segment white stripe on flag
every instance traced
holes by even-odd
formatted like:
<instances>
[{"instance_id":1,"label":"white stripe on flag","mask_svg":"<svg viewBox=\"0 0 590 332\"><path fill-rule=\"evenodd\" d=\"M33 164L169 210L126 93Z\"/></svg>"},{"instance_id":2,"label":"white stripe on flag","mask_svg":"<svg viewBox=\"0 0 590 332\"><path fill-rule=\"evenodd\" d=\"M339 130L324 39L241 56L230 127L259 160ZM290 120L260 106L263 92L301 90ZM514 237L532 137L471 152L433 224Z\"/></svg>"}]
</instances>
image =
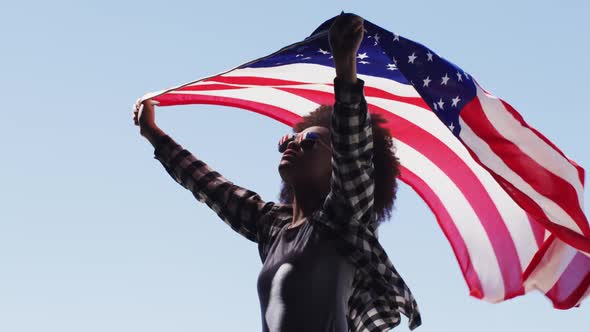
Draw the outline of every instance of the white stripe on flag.
<instances>
[{"instance_id":1,"label":"white stripe on flag","mask_svg":"<svg viewBox=\"0 0 590 332\"><path fill-rule=\"evenodd\" d=\"M265 68L249 68L237 69L220 76L227 77L233 77L248 76L300 82L305 83L315 83L332 84L334 79L334 68L316 64L300 64L302 63ZM365 86L370 86L390 92L403 97L420 97L416 90L410 84L404 84L385 78L359 74L358 77L365 81Z\"/></svg>"},{"instance_id":2,"label":"white stripe on flag","mask_svg":"<svg viewBox=\"0 0 590 332\"><path fill-rule=\"evenodd\" d=\"M268 104L285 109L302 116L307 114L316 109L320 105L293 94L272 88L264 87L254 87L252 88L221 90L193 91L189 91L169 92L172 94L186 94L212 96L235 98L250 101L258 102Z\"/></svg>"}]
</instances>

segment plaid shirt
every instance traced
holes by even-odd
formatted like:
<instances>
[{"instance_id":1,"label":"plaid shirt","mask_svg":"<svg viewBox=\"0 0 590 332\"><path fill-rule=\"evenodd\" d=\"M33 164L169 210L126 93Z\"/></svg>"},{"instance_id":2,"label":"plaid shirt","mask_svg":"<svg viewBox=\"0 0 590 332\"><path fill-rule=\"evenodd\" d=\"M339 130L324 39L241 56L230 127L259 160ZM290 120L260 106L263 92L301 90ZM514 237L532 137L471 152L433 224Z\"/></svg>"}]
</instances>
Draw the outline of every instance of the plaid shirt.
<instances>
[{"instance_id":1,"label":"plaid shirt","mask_svg":"<svg viewBox=\"0 0 590 332\"><path fill-rule=\"evenodd\" d=\"M335 102L331 129L332 149L332 167L331 190L324 202L323 207L311 216L310 221L318 224L321 228L331 232L338 238L339 251L353 262L357 268L353 283L353 290L348 305L349 326L356 331L385 331L398 325L400 321L400 312L409 317L409 325L412 330L422 323L417 305L409 289L395 269L378 241L376 233L375 214L373 210L374 190L373 144L370 118L363 92L364 81L358 80L358 84L347 84L335 79ZM280 231L292 221L292 205L263 201L256 193L233 184L172 140L169 136L163 136L156 145L155 158L160 161L171 176L180 184L192 192L196 199L207 204L225 222L233 229L251 241L257 242L261 259L265 260L271 245L276 239Z\"/></svg>"}]
</instances>

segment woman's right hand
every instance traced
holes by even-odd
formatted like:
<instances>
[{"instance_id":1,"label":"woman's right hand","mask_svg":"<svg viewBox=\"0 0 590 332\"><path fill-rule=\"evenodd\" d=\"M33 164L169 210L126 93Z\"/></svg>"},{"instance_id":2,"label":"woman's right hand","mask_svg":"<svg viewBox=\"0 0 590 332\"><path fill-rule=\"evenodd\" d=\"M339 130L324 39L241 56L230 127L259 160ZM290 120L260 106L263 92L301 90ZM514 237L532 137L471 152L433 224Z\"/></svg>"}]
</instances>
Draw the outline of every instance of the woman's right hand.
<instances>
[{"instance_id":1,"label":"woman's right hand","mask_svg":"<svg viewBox=\"0 0 590 332\"><path fill-rule=\"evenodd\" d=\"M160 130L156 124L155 119L155 105L159 104L158 102L150 99L144 101L133 110L133 120L135 125L140 127L140 134L146 138L154 145L158 137L165 135L163 131Z\"/></svg>"},{"instance_id":2,"label":"woman's right hand","mask_svg":"<svg viewBox=\"0 0 590 332\"><path fill-rule=\"evenodd\" d=\"M134 109L133 114L133 120L135 125L140 127L141 130L156 127L155 118L155 111L154 106L159 104L158 102L150 99L144 101Z\"/></svg>"}]
</instances>

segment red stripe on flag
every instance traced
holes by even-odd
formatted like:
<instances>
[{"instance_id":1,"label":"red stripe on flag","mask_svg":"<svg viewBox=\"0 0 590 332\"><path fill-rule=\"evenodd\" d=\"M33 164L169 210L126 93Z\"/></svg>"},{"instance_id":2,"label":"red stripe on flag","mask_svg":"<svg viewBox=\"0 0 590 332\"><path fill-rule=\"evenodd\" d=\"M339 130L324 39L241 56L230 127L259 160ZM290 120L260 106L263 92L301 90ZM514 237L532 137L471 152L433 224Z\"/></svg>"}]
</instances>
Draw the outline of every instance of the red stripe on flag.
<instances>
[{"instance_id":1,"label":"red stripe on flag","mask_svg":"<svg viewBox=\"0 0 590 332\"><path fill-rule=\"evenodd\" d=\"M364 90L365 90L365 96L370 97L377 97L405 103L417 106L425 109L430 110L429 106L426 103L422 98L416 97L407 97L399 96L383 90L372 87L367 86Z\"/></svg>"},{"instance_id":2,"label":"red stripe on flag","mask_svg":"<svg viewBox=\"0 0 590 332\"><path fill-rule=\"evenodd\" d=\"M538 249L542 246L545 239L545 232L546 232L545 228L541 226L541 224L536 221L530 214L525 211L526 214L533 233Z\"/></svg>"},{"instance_id":3,"label":"red stripe on flag","mask_svg":"<svg viewBox=\"0 0 590 332\"><path fill-rule=\"evenodd\" d=\"M214 83L212 84L188 85L188 86L181 87L173 91L199 91L220 90L241 89L245 87L228 85L226 84Z\"/></svg>"},{"instance_id":4,"label":"red stripe on flag","mask_svg":"<svg viewBox=\"0 0 590 332\"><path fill-rule=\"evenodd\" d=\"M168 93L152 98L159 102L161 106L183 105L190 104L208 104L235 107L244 109L267 116L285 124L291 126L301 120L300 116L289 111L272 105L244 100L235 98L213 96L189 94L180 94Z\"/></svg>"},{"instance_id":5,"label":"red stripe on flag","mask_svg":"<svg viewBox=\"0 0 590 332\"><path fill-rule=\"evenodd\" d=\"M291 87L278 87L277 89L297 95L321 104L328 104L330 105L334 103L334 98L332 93L308 89L307 90L304 84L301 88ZM413 105L430 110L425 102L421 98L415 97L403 97L375 88L369 87L365 87L365 97L377 97Z\"/></svg>"},{"instance_id":6,"label":"red stripe on flag","mask_svg":"<svg viewBox=\"0 0 590 332\"><path fill-rule=\"evenodd\" d=\"M482 286L476 271L473 268L467 247L446 208L434 191L420 178L410 170L400 165L400 179L413 188L429 207L434 214L438 223L447 239L450 243L453 251L460 267L464 278L470 290L470 295L480 299L484 297Z\"/></svg>"},{"instance_id":7,"label":"red stripe on flag","mask_svg":"<svg viewBox=\"0 0 590 332\"><path fill-rule=\"evenodd\" d=\"M307 83L303 82L286 80L270 78L250 76L217 76L203 80L203 81L208 82L215 82L233 84L247 85L260 86L273 86L292 85L313 84L317 83Z\"/></svg>"}]
</instances>

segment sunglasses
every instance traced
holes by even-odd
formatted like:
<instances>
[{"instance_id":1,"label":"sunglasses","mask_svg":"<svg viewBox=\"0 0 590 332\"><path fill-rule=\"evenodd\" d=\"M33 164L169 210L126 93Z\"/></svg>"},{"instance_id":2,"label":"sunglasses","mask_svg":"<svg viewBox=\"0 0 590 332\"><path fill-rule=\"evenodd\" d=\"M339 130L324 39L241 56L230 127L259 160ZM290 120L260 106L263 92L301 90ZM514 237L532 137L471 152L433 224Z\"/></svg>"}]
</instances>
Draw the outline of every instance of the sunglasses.
<instances>
[{"instance_id":1,"label":"sunglasses","mask_svg":"<svg viewBox=\"0 0 590 332\"><path fill-rule=\"evenodd\" d=\"M305 151L311 150L314 146L320 139L319 133L311 132L307 132L303 136L299 142L299 146ZM298 135L294 134L288 134L283 136L279 142L278 147L278 151L281 153L285 152L289 143L295 140Z\"/></svg>"}]
</instances>

